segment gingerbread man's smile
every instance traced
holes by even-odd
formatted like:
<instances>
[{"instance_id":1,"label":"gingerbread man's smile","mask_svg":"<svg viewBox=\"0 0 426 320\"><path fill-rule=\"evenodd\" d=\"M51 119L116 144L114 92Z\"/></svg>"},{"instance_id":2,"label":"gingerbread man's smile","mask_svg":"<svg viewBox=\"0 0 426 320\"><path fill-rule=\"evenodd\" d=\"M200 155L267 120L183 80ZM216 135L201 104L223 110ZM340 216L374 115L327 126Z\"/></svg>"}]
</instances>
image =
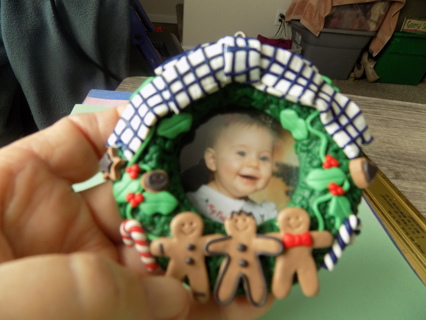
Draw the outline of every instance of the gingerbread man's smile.
<instances>
[{"instance_id":1,"label":"gingerbread man's smile","mask_svg":"<svg viewBox=\"0 0 426 320\"><path fill-rule=\"evenodd\" d=\"M248 224L245 218L240 218L242 219L236 219L234 223L235 228L236 230L241 231L247 230L250 226L250 224Z\"/></svg>"},{"instance_id":2,"label":"gingerbread man's smile","mask_svg":"<svg viewBox=\"0 0 426 320\"><path fill-rule=\"evenodd\" d=\"M195 222L187 222L182 224L180 230L183 234L188 236L189 235L193 233L197 229L195 224L193 223Z\"/></svg>"}]
</instances>

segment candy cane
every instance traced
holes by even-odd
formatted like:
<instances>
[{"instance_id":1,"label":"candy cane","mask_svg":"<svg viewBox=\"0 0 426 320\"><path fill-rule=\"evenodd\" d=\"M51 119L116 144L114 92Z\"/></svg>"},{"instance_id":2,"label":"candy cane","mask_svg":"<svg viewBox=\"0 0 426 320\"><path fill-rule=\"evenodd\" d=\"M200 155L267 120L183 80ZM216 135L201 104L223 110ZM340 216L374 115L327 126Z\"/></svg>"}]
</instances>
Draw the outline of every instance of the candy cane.
<instances>
[{"instance_id":1,"label":"candy cane","mask_svg":"<svg viewBox=\"0 0 426 320\"><path fill-rule=\"evenodd\" d=\"M134 246L139 254L142 262L146 266L149 271L155 270L158 266L155 258L151 254L149 250L149 243L146 237L145 232L141 225L137 220L133 219L129 219L122 222L120 227L120 231L123 241L125 245L130 247Z\"/></svg>"},{"instance_id":2,"label":"candy cane","mask_svg":"<svg viewBox=\"0 0 426 320\"><path fill-rule=\"evenodd\" d=\"M355 215L352 214L346 219L339 229L339 232L334 242L332 247L329 251L324 257L322 267L330 271L333 271L335 265L342 255L342 251L346 248L346 246L352 243L355 235L358 234L361 227L361 223L359 218Z\"/></svg>"}]
</instances>

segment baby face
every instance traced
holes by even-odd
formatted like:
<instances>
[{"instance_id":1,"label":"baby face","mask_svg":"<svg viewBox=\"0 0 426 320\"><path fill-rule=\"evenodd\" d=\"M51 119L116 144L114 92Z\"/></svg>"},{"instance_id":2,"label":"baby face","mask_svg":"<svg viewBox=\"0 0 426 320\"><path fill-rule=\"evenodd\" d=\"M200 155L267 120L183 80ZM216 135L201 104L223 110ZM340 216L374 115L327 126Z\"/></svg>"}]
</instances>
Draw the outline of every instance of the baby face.
<instances>
[{"instance_id":1,"label":"baby face","mask_svg":"<svg viewBox=\"0 0 426 320\"><path fill-rule=\"evenodd\" d=\"M219 134L213 148L208 148L205 154L205 158L207 166L214 174L214 180L209 183L209 186L227 196L236 199L244 198L253 193L262 190L267 186L272 174L272 163L273 147L274 141L269 129L253 125L249 126L247 125L235 124L227 127Z\"/></svg>"}]
</instances>

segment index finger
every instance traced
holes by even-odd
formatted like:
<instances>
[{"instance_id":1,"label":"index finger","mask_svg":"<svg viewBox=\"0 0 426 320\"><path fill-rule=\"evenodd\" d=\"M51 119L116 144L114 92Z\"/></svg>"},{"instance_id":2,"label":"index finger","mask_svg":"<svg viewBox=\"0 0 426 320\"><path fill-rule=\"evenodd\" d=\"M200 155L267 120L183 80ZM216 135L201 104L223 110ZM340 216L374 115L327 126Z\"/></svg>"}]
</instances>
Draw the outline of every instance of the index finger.
<instances>
[{"instance_id":1,"label":"index finger","mask_svg":"<svg viewBox=\"0 0 426 320\"><path fill-rule=\"evenodd\" d=\"M49 167L49 170L57 176L67 180L71 183L81 182L89 178L98 171L98 163L106 148L105 143L108 137L112 132L122 112L123 106L112 108L104 111L67 116L50 127L23 139L20 140L1 150L8 153L10 163L21 163L26 161L28 157L37 158Z\"/></svg>"}]
</instances>

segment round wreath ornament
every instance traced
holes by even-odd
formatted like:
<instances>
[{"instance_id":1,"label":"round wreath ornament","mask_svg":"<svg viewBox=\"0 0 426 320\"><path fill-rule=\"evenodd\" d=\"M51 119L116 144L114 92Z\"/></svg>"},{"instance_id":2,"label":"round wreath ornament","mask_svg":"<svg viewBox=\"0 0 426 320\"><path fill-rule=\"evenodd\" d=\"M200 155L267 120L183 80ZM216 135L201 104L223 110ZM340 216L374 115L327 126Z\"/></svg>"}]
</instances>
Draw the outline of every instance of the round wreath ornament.
<instances>
[{"instance_id":1,"label":"round wreath ornament","mask_svg":"<svg viewBox=\"0 0 426 320\"><path fill-rule=\"evenodd\" d=\"M219 304L227 304L237 295L245 294L253 305L260 306L265 303L269 290L278 298L284 298L289 293L295 274L305 294L311 297L318 292L317 268L332 270L346 247L360 228L360 221L356 214L362 191L374 177L375 169L362 155L361 146L371 142L372 138L361 112L355 103L343 95L308 61L290 51L262 44L256 39L227 36L214 43L206 44L180 55L158 68L154 77L150 78L132 95L128 105L107 142L108 150L102 161L102 170L113 182L113 190L120 213L125 220L120 228L124 243L135 247L146 267L151 270L160 266L166 270L166 274L188 283L198 301L205 302L212 296ZM288 205L278 211L275 217L259 223L253 219L252 213L243 210L234 212L218 222L202 214L189 199L183 183L179 159L182 148L193 138L194 131L215 115L252 111L265 114L290 133L295 142L294 147L299 163L295 185ZM307 266L308 274L302 270L301 265ZM291 260L294 267L285 267Z\"/></svg>"}]
</instances>

